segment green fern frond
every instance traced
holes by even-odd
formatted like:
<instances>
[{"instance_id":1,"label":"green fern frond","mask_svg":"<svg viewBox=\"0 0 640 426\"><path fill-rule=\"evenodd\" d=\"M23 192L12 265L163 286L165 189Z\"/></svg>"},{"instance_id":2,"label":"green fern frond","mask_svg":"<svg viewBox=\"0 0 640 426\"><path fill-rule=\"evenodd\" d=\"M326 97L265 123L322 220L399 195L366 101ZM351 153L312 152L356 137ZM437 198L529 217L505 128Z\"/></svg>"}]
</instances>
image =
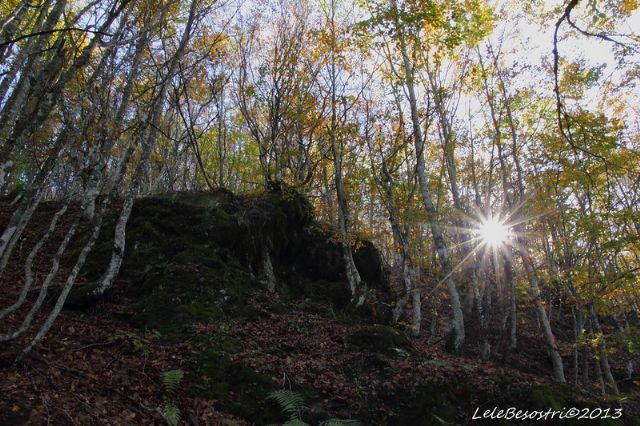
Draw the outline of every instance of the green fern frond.
<instances>
[{"instance_id":1,"label":"green fern frond","mask_svg":"<svg viewBox=\"0 0 640 426\"><path fill-rule=\"evenodd\" d=\"M363 424L362 423L356 420L350 419L330 419L321 423L320 426L360 426Z\"/></svg>"},{"instance_id":2,"label":"green fern frond","mask_svg":"<svg viewBox=\"0 0 640 426\"><path fill-rule=\"evenodd\" d=\"M302 395L296 392L288 390L278 390L271 392L267 397L276 401L284 412L290 416L291 421L295 420L299 420L301 412L307 408L307 406Z\"/></svg>"},{"instance_id":3,"label":"green fern frond","mask_svg":"<svg viewBox=\"0 0 640 426\"><path fill-rule=\"evenodd\" d=\"M282 426L310 426L309 424L297 418L293 419L292 419L283 424Z\"/></svg>"},{"instance_id":4,"label":"green fern frond","mask_svg":"<svg viewBox=\"0 0 640 426\"><path fill-rule=\"evenodd\" d=\"M163 372L162 377L162 381L165 388L169 393L174 393L178 388L184 376L184 371L179 369L171 370Z\"/></svg>"},{"instance_id":5,"label":"green fern frond","mask_svg":"<svg viewBox=\"0 0 640 426\"><path fill-rule=\"evenodd\" d=\"M179 408L172 404L166 404L162 410L162 414L167 423L171 426L177 426L181 419L181 412Z\"/></svg>"}]
</instances>

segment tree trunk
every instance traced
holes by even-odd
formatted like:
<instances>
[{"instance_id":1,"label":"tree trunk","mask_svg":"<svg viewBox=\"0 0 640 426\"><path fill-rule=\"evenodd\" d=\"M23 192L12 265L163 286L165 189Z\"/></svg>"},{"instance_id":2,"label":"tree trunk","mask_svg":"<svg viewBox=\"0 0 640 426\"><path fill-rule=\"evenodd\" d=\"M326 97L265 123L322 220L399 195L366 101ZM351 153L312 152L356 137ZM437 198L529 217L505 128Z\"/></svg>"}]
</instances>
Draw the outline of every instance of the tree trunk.
<instances>
[{"instance_id":1,"label":"tree trunk","mask_svg":"<svg viewBox=\"0 0 640 426\"><path fill-rule=\"evenodd\" d=\"M509 340L509 344L508 349L512 351L517 348L517 294L516 281L511 258L511 253L506 253L503 255L504 263L503 268L504 266L506 280L509 287L510 294L509 295L509 315L510 319Z\"/></svg>"},{"instance_id":2,"label":"tree trunk","mask_svg":"<svg viewBox=\"0 0 640 426\"><path fill-rule=\"evenodd\" d=\"M102 224L103 216L107 206L105 204L95 220L91 231L89 239L86 243L77 259L75 264L68 276L64 286L52 310L43 324L34 337L18 356L16 362L20 362L24 356L29 353L34 346L39 343L49 330L60 313L68 295L75 282L76 278L85 262L88 255L98 238Z\"/></svg>"},{"instance_id":3,"label":"tree trunk","mask_svg":"<svg viewBox=\"0 0 640 426\"><path fill-rule=\"evenodd\" d=\"M522 237L518 237L518 242L520 246L519 250L527 275L530 286L530 294L534 301L537 317L542 329L545 340L547 345L547 349L553 365L553 374L556 379L562 383L566 382L563 363L550 322L547 316L546 311L542 302L540 289L536 272L534 268L533 262L529 254L529 248L526 240Z\"/></svg>"},{"instance_id":4,"label":"tree trunk","mask_svg":"<svg viewBox=\"0 0 640 426\"><path fill-rule=\"evenodd\" d=\"M44 337L61 311L68 295L72 288L79 273L95 243L99 235L104 215L115 193L115 188L119 185L123 178L131 152L129 148L123 155L115 171L113 181L113 187L110 195L102 200L100 211L92 220L92 225L89 238L76 259L76 263L67 277L65 284L58 297L54 307L34 338L17 357L16 362L18 362ZM54 255L52 266L41 287L38 298L21 324L18 330L8 335L0 336L0 342L17 338L26 331L45 299L50 284L57 274L61 260L71 239L75 235L83 215L78 215L69 229L65 237Z\"/></svg>"},{"instance_id":5,"label":"tree trunk","mask_svg":"<svg viewBox=\"0 0 640 426\"><path fill-rule=\"evenodd\" d=\"M452 310L451 324L453 333L451 349L456 353L460 352L465 339L465 330L463 313L458 290L453 279L453 269L450 261L449 254L441 226L437 221L437 211L433 202L431 193L429 189L426 174L424 158L424 140L422 133L414 85L414 71L403 35L399 35L399 41L404 64L405 82L409 98L414 141L417 159L417 165L416 169L421 196L426 211L441 269L442 281L446 283ZM397 30L400 30L400 24L396 22Z\"/></svg>"},{"instance_id":6,"label":"tree trunk","mask_svg":"<svg viewBox=\"0 0 640 426\"><path fill-rule=\"evenodd\" d=\"M614 395L618 395L619 391L617 385L610 368L607 348L603 333L597 316L592 305L590 311L593 326L596 332L600 335L598 348L599 352L599 359L603 375L610 390Z\"/></svg>"},{"instance_id":7,"label":"tree trunk","mask_svg":"<svg viewBox=\"0 0 640 426\"><path fill-rule=\"evenodd\" d=\"M344 188L342 167L343 155L342 142L338 140L337 81L336 56L336 36L334 15L335 11L335 4L331 3L331 15L329 24L331 32L330 64L331 118L329 133L334 165L334 181L338 207L338 223L346 274L349 284L352 297L352 303L356 309L363 305L367 296L367 286L362 280L353 259L351 235L351 222L348 204Z\"/></svg>"},{"instance_id":8,"label":"tree trunk","mask_svg":"<svg viewBox=\"0 0 640 426\"><path fill-rule=\"evenodd\" d=\"M273 267L271 256L271 251L268 246L268 242L262 245L261 253L262 263L262 269L261 273L262 277L261 281L265 286L269 292L275 292L276 288L276 279Z\"/></svg>"},{"instance_id":9,"label":"tree trunk","mask_svg":"<svg viewBox=\"0 0 640 426\"><path fill-rule=\"evenodd\" d=\"M25 283L24 283L20 294L15 303L0 311L0 320L10 313L14 312L22 306L26 299L29 291L34 281L33 270L32 268L34 260L39 253L42 247L50 238L56 229L58 221L68 208L68 204L66 202L54 215L47 231L38 241L29 254L26 260L24 268L25 270Z\"/></svg>"},{"instance_id":10,"label":"tree trunk","mask_svg":"<svg viewBox=\"0 0 640 426\"><path fill-rule=\"evenodd\" d=\"M117 131L121 129L130 105L132 94L140 72L142 60L151 34L157 23L158 13L163 14L167 10L163 8L148 19L137 35L137 41L134 48L134 52L122 94L121 100L114 117L109 126L103 125L98 137L97 149L93 150L88 160L87 172L87 179L85 187L85 197L83 201L83 210L88 217L92 217L95 210L95 205L99 192L100 184L104 179L104 175L107 171L107 162L110 154L118 139ZM116 34L122 33L120 27ZM108 129L117 129L112 132Z\"/></svg>"},{"instance_id":11,"label":"tree trunk","mask_svg":"<svg viewBox=\"0 0 640 426\"><path fill-rule=\"evenodd\" d=\"M179 63L186 49L195 22L198 0L192 0L188 18L178 48L172 57L167 73L164 77L152 104L143 128L140 132L135 145L142 144L142 153L137 165L116 226L114 237L114 244L108 268L102 276L96 289L90 295L94 297L104 294L112 285L119 272L125 252L126 228L136 195L141 188L143 179L147 176L150 158L154 148L169 84L172 77L176 74ZM128 164L132 152L129 146L123 159L124 165Z\"/></svg>"},{"instance_id":12,"label":"tree trunk","mask_svg":"<svg viewBox=\"0 0 640 426\"><path fill-rule=\"evenodd\" d=\"M0 342L8 341L16 338L20 336L28 329L32 322L36 313L39 311L47 295L49 286L57 274L59 270L61 260L71 239L72 239L76 232L81 218L78 216L67 232L63 240L59 246L53 258L51 267L41 286L38 297L21 323L17 330L6 335L0 335Z\"/></svg>"},{"instance_id":13,"label":"tree trunk","mask_svg":"<svg viewBox=\"0 0 640 426\"><path fill-rule=\"evenodd\" d=\"M59 100L65 87L90 60L94 50L100 41L100 36L96 35L89 42L77 58L69 67L52 85L46 85L41 89L43 94L35 100L35 104L18 117L14 125L10 136L0 150L0 158L8 159L14 147L24 145L30 136L44 123ZM131 0L122 0L117 8L111 10L106 19L98 28L97 32L106 32L113 22ZM57 67L62 68L65 55L58 55L51 60L56 65L50 67L54 69L54 76L58 71ZM43 73L48 74L53 70L45 69ZM64 4L66 0L59 0L58 4ZM4 182L0 182L1 187Z\"/></svg>"}]
</instances>

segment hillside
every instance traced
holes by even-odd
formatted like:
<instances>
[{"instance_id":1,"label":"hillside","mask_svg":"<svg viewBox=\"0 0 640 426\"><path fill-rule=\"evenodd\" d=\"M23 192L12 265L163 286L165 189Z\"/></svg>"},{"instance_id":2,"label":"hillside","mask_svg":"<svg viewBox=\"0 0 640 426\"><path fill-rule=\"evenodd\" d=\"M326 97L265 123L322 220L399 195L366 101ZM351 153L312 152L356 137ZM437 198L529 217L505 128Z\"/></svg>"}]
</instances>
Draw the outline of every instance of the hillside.
<instances>
[{"instance_id":1,"label":"hillside","mask_svg":"<svg viewBox=\"0 0 640 426\"><path fill-rule=\"evenodd\" d=\"M286 422L289 416L270 395L277 390L290 390L303 399L306 407L293 414L311 425L332 419L353 419L369 425L469 424L476 409L516 407L525 410L561 410L565 407L620 407L616 401L602 401L550 380L550 368L543 354L514 355L514 363L481 362L473 354L454 356L444 350L444 337L429 345L426 337L412 338L390 324L390 307L395 299L395 286L389 283L390 273L375 247L368 240L354 243L355 262L371 292L367 306L353 310L339 245L329 228L315 221L310 204L294 190L276 191L262 195L238 196L222 190L212 193L182 193L141 199L136 202L128 228L125 260L113 289L102 299L85 296L106 266L117 209L113 210L55 328L17 370L11 367L15 350L25 344L25 338L0 347L0 424L158 424L178 415L183 424L269 424ZM23 278L17 261L11 263L3 276L1 302L6 304L17 295ZM264 270L264 252L270 252L276 288L270 292ZM57 208L54 202L42 204L33 221L41 224ZM624 424L633 424L638 401L629 400L624 403ZM31 230L18 254L23 256L46 226ZM63 237L65 225L79 211L70 208L50 246ZM12 208L6 200L1 205L0 225L8 218ZM48 270L47 254L36 262L37 275ZM73 258L83 241L83 235L71 244L69 258ZM541 365L541 371L525 372L526 366ZM20 317L19 312L6 322L11 328ZM597 424L622 424L611 419Z\"/></svg>"}]
</instances>

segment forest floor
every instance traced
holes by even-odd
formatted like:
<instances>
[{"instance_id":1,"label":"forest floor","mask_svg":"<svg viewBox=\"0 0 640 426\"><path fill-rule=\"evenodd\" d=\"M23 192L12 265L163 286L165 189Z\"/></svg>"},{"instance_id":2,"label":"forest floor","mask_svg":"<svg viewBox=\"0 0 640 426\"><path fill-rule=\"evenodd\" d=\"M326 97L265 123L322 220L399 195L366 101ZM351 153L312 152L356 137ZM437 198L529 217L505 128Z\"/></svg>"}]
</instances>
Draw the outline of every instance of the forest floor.
<instances>
[{"instance_id":1,"label":"forest floor","mask_svg":"<svg viewBox=\"0 0 640 426\"><path fill-rule=\"evenodd\" d=\"M605 401L552 381L543 349L534 329L520 329L522 350L499 362L480 362L472 349L457 357L443 350L444 336L437 336L430 346L426 337L410 339L402 333L304 296L270 294L259 286L243 301L242 312L208 319L196 315L178 332L169 328L141 326L136 296L131 293L132 280L118 279L110 296L87 309L65 310L43 342L18 366L11 365L17 351L25 345L30 334L0 347L0 425L23 424L166 424L167 407L178 407L182 424L201 425L266 424L288 420L279 406L267 397L275 389L292 389L305 397L308 407L300 417L313 425L329 418L357 418L365 424L470 424L475 410L515 407L530 410L562 409L570 406L612 408L620 407L620 401ZM46 205L39 209L32 227L0 281L0 306L12 304L23 282L22 265L38 235L43 233L54 206ZM65 224L34 264L36 278L47 274L51 253L64 233ZM632 425L640 412L638 401L630 398L623 403L623 423ZM2 333L15 328L25 313L21 310L2 322ZM177 370L185 373L184 379L174 386L166 384L165 373ZM6 202L0 205L0 229L6 223L12 208ZM68 264L62 268L61 277L68 271ZM609 421L600 424L621 424ZM73 213L67 216L67 226Z\"/></svg>"}]
</instances>

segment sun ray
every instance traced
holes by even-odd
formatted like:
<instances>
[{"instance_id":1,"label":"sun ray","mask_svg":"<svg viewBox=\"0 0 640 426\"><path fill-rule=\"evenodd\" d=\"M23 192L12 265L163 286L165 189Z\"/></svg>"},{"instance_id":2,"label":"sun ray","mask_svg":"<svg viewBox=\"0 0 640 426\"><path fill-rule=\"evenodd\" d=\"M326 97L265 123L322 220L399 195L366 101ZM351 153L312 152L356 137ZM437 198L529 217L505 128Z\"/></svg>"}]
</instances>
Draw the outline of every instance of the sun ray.
<instances>
[{"instance_id":1,"label":"sun ray","mask_svg":"<svg viewBox=\"0 0 640 426\"><path fill-rule=\"evenodd\" d=\"M510 227L503 222L503 221L493 217L490 217L481 225L477 231L482 241L489 246L494 249L501 247L509 238L511 233L510 231Z\"/></svg>"},{"instance_id":2,"label":"sun ray","mask_svg":"<svg viewBox=\"0 0 640 426\"><path fill-rule=\"evenodd\" d=\"M459 268L477 251L483 246L479 245L472 250L459 262L451 268L451 271L440 280L429 293L427 296L428 297L440 288L440 287L448 278L452 276L455 271Z\"/></svg>"}]
</instances>

